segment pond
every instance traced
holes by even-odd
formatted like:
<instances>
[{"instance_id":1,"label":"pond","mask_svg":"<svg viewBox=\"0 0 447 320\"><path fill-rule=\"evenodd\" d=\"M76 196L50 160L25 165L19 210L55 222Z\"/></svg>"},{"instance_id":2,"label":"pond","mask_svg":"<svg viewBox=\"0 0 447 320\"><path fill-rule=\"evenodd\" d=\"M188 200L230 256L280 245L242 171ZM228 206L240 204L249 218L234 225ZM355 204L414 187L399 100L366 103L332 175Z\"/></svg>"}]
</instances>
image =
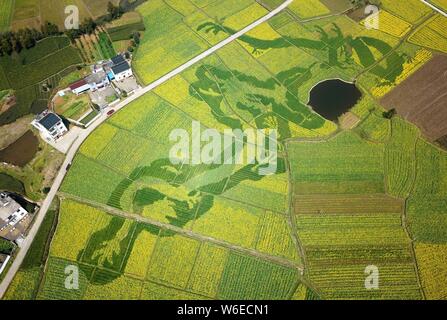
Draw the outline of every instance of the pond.
<instances>
[{"instance_id":1,"label":"pond","mask_svg":"<svg viewBox=\"0 0 447 320\"><path fill-rule=\"evenodd\" d=\"M39 141L37 137L31 131L27 131L24 135L6 148L1 150L0 151L0 162L4 162L10 164L21 167L23 167L31 161L34 157L38 150L39 146Z\"/></svg>"},{"instance_id":2,"label":"pond","mask_svg":"<svg viewBox=\"0 0 447 320\"><path fill-rule=\"evenodd\" d=\"M3 191L7 191L14 192L22 194L25 194L25 188L22 182L19 180L5 173L0 173L0 192Z\"/></svg>"},{"instance_id":3,"label":"pond","mask_svg":"<svg viewBox=\"0 0 447 320\"><path fill-rule=\"evenodd\" d=\"M347 112L358 102L362 95L361 91L357 88L355 84L336 79L330 79L322 82L318 84L311 90L309 104L313 109L316 112L328 120L336 122L340 116Z\"/></svg>"}]
</instances>

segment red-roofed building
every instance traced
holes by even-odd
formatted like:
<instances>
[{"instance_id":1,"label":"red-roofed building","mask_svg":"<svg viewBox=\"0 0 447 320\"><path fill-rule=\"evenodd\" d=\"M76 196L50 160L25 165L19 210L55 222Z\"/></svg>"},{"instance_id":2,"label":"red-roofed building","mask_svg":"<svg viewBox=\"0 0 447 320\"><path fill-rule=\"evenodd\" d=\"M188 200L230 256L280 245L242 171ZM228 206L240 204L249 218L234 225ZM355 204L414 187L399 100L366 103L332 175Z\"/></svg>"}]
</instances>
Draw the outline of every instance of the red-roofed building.
<instances>
[{"instance_id":1,"label":"red-roofed building","mask_svg":"<svg viewBox=\"0 0 447 320\"><path fill-rule=\"evenodd\" d=\"M86 80L82 79L84 80L80 80L74 83L69 86L70 90L75 94L78 95L86 91L90 90L90 87Z\"/></svg>"}]
</instances>

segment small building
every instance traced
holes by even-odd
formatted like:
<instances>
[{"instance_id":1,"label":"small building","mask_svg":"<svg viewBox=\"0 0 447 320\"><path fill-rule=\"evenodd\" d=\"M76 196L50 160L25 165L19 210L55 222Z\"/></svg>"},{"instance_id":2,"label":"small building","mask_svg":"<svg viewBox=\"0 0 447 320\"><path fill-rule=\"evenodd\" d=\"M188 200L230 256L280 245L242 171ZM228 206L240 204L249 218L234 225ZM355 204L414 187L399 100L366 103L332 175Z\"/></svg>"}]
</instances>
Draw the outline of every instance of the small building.
<instances>
[{"instance_id":1,"label":"small building","mask_svg":"<svg viewBox=\"0 0 447 320\"><path fill-rule=\"evenodd\" d=\"M42 114L38 115L32 123L32 125L40 131L45 140L52 142L56 142L60 138L66 133L68 132L68 128L65 125L62 119L56 114L45 110Z\"/></svg>"},{"instance_id":2,"label":"small building","mask_svg":"<svg viewBox=\"0 0 447 320\"><path fill-rule=\"evenodd\" d=\"M114 80L119 81L123 80L132 76L133 74L132 70L129 64L124 58L122 55L117 55L111 59L112 66L110 67L110 71L108 75L110 80Z\"/></svg>"},{"instance_id":3,"label":"small building","mask_svg":"<svg viewBox=\"0 0 447 320\"><path fill-rule=\"evenodd\" d=\"M114 80L119 81L123 80L132 76L133 76L133 73L131 68L128 62L126 61L123 62L123 63L116 65L114 65L111 69L113 73L114 77Z\"/></svg>"},{"instance_id":4,"label":"small building","mask_svg":"<svg viewBox=\"0 0 447 320\"><path fill-rule=\"evenodd\" d=\"M89 90L90 90L90 86L85 79L83 79L76 82L69 86L70 89L74 94L79 95Z\"/></svg>"},{"instance_id":5,"label":"small building","mask_svg":"<svg viewBox=\"0 0 447 320\"><path fill-rule=\"evenodd\" d=\"M91 91L96 91L101 89L104 88L110 84L110 81L108 77L104 71L102 71L89 75L85 80L88 84Z\"/></svg>"},{"instance_id":6,"label":"small building","mask_svg":"<svg viewBox=\"0 0 447 320\"><path fill-rule=\"evenodd\" d=\"M9 226L13 227L16 225L28 215L28 212L23 208L13 199L7 194L2 192L0 195L0 226L2 227Z\"/></svg>"},{"instance_id":7,"label":"small building","mask_svg":"<svg viewBox=\"0 0 447 320\"><path fill-rule=\"evenodd\" d=\"M120 55L114 56L116 57L111 58L112 66L115 66L123 63L126 62L126 61L123 56L119 54Z\"/></svg>"}]
</instances>

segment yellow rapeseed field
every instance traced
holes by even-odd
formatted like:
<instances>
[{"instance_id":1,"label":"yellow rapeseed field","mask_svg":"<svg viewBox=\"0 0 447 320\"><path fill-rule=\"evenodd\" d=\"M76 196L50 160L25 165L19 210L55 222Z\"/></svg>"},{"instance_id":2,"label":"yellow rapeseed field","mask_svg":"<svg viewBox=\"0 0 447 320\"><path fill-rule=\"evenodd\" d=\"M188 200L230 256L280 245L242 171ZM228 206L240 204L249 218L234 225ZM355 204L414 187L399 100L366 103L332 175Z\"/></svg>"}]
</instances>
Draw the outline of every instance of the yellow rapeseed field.
<instances>
[{"instance_id":1,"label":"yellow rapeseed field","mask_svg":"<svg viewBox=\"0 0 447 320\"><path fill-rule=\"evenodd\" d=\"M446 263L447 259L447 245L443 244L416 244L415 249L419 272L427 299L440 300L447 299L447 288L445 284L447 277L447 267Z\"/></svg>"},{"instance_id":2,"label":"yellow rapeseed field","mask_svg":"<svg viewBox=\"0 0 447 320\"><path fill-rule=\"evenodd\" d=\"M381 31L397 37L401 37L405 35L411 28L411 24L408 23L394 15L384 10L380 10L378 18L379 18L379 30ZM360 23L365 26L366 20L364 20Z\"/></svg>"}]
</instances>

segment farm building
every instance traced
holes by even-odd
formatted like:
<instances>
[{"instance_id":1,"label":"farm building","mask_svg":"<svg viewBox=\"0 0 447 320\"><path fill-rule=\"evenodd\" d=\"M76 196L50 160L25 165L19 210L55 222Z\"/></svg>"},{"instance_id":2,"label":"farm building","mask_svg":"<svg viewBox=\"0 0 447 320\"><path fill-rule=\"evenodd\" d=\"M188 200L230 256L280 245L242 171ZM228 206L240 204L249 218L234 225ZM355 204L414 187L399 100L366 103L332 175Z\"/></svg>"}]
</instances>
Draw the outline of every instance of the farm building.
<instances>
[{"instance_id":1,"label":"farm building","mask_svg":"<svg viewBox=\"0 0 447 320\"><path fill-rule=\"evenodd\" d=\"M61 138L64 134L68 132L67 128L60 117L56 114L45 110L42 114L38 115L32 123L32 125L40 131L45 140L54 142Z\"/></svg>"},{"instance_id":2,"label":"farm building","mask_svg":"<svg viewBox=\"0 0 447 320\"><path fill-rule=\"evenodd\" d=\"M125 79L131 77L133 74L132 70L129 64L126 61L122 63L111 68L114 75L114 77L116 81L120 81Z\"/></svg>"},{"instance_id":3,"label":"farm building","mask_svg":"<svg viewBox=\"0 0 447 320\"><path fill-rule=\"evenodd\" d=\"M95 91L104 88L110 84L110 80L109 79L104 71L99 71L99 72L92 74L85 79L85 80L88 84L89 88L91 91Z\"/></svg>"},{"instance_id":4,"label":"farm building","mask_svg":"<svg viewBox=\"0 0 447 320\"><path fill-rule=\"evenodd\" d=\"M85 79L83 79L76 82L69 86L70 89L74 94L79 95L89 90L90 90L90 86Z\"/></svg>"},{"instance_id":5,"label":"farm building","mask_svg":"<svg viewBox=\"0 0 447 320\"><path fill-rule=\"evenodd\" d=\"M111 59L113 66L111 67L111 71L113 75L113 79L110 80L112 80L121 81L132 76L133 74L132 70L128 62L124 59L122 55L119 55Z\"/></svg>"},{"instance_id":6,"label":"farm building","mask_svg":"<svg viewBox=\"0 0 447 320\"><path fill-rule=\"evenodd\" d=\"M23 208L13 199L7 194L2 192L0 195L0 228L2 229L7 226L13 227L17 224L28 215L28 212Z\"/></svg>"}]
</instances>

